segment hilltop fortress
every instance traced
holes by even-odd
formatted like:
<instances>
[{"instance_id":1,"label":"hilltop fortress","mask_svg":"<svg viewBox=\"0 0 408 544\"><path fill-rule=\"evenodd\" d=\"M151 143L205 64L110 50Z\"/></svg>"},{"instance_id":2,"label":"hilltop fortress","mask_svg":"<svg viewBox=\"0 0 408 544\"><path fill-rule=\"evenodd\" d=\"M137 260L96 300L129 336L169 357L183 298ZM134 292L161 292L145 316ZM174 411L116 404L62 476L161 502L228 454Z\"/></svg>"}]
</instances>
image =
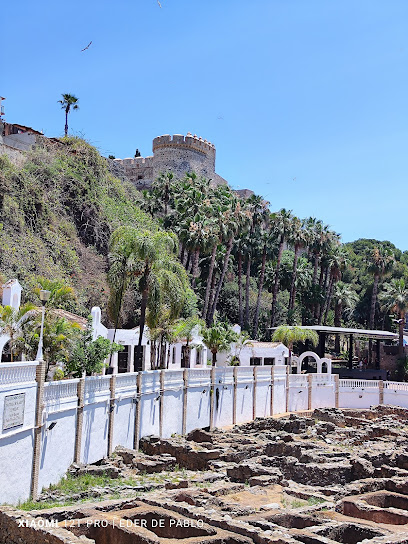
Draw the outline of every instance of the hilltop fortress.
<instances>
[{"instance_id":1,"label":"hilltop fortress","mask_svg":"<svg viewBox=\"0 0 408 544\"><path fill-rule=\"evenodd\" d=\"M188 132L186 136L177 134L173 135L163 135L153 139L153 156L118 159L114 159L111 164L113 172L120 177L124 176L135 185L138 190L149 188L154 180L162 173L170 171L178 178L182 178L188 173L194 172L200 177L204 177L211 180L213 185L227 184L226 180L215 172L215 166L216 150L214 144ZM242 197L248 197L253 192L245 189L237 192Z\"/></svg>"}]
</instances>

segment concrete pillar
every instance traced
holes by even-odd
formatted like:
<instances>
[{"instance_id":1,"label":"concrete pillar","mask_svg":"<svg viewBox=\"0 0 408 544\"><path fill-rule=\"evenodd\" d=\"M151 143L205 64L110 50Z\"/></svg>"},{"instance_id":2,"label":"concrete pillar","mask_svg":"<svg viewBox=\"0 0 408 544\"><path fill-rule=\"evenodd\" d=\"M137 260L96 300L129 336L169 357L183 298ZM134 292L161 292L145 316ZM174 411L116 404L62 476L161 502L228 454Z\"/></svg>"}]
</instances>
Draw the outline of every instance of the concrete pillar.
<instances>
[{"instance_id":1,"label":"concrete pillar","mask_svg":"<svg viewBox=\"0 0 408 544\"><path fill-rule=\"evenodd\" d=\"M137 387L136 400L135 419L134 442L134 449L137 450L139 449L140 425L141 407L141 400L142 378L142 374L140 371L137 376Z\"/></svg>"},{"instance_id":2,"label":"concrete pillar","mask_svg":"<svg viewBox=\"0 0 408 544\"><path fill-rule=\"evenodd\" d=\"M217 384L215 382L215 367L211 367L211 386L210 393L211 391L210 408L210 430L214 430L215 413L214 415L215 399L215 389Z\"/></svg>"},{"instance_id":3,"label":"concrete pillar","mask_svg":"<svg viewBox=\"0 0 408 544\"><path fill-rule=\"evenodd\" d=\"M354 335L350 334L349 341L349 351L348 368L351 370L353 367L353 336Z\"/></svg>"},{"instance_id":4,"label":"concrete pillar","mask_svg":"<svg viewBox=\"0 0 408 544\"><path fill-rule=\"evenodd\" d=\"M307 376L308 388L308 410L311 410L312 408L312 383L313 385L312 378L312 374L308 374Z\"/></svg>"},{"instance_id":5,"label":"concrete pillar","mask_svg":"<svg viewBox=\"0 0 408 544\"><path fill-rule=\"evenodd\" d=\"M116 352L112 354L111 364L112 370L112 374L114 374L114 375L118 373L118 352Z\"/></svg>"},{"instance_id":6,"label":"concrete pillar","mask_svg":"<svg viewBox=\"0 0 408 544\"><path fill-rule=\"evenodd\" d=\"M134 372L134 345L129 345L128 348L128 372Z\"/></svg>"},{"instance_id":7,"label":"concrete pillar","mask_svg":"<svg viewBox=\"0 0 408 544\"><path fill-rule=\"evenodd\" d=\"M77 385L78 408L77 409L76 432L75 442L74 459L75 463L81 463L81 449L82 443L83 423L84 401L85 383L85 379L81 378Z\"/></svg>"},{"instance_id":8,"label":"concrete pillar","mask_svg":"<svg viewBox=\"0 0 408 544\"><path fill-rule=\"evenodd\" d=\"M257 375L258 367L255 366L253 369L253 377L254 381L253 386L253 420L255 420L256 416L256 401L257 381Z\"/></svg>"},{"instance_id":9,"label":"concrete pillar","mask_svg":"<svg viewBox=\"0 0 408 544\"><path fill-rule=\"evenodd\" d=\"M270 415L273 416L274 412L274 393L275 373L275 369L273 365L271 368L271 382L270 407Z\"/></svg>"},{"instance_id":10,"label":"concrete pillar","mask_svg":"<svg viewBox=\"0 0 408 544\"><path fill-rule=\"evenodd\" d=\"M112 454L113 448L113 437L114 427L115 405L115 399L116 379L116 375L112 375L110 381L110 394L109 411L108 418L109 416L108 433L108 444L107 453L109 457Z\"/></svg>"},{"instance_id":11,"label":"concrete pillar","mask_svg":"<svg viewBox=\"0 0 408 544\"><path fill-rule=\"evenodd\" d=\"M336 374L334 375L335 385L335 407L338 408L339 406L339 379L340 379L338 374Z\"/></svg>"},{"instance_id":12,"label":"concrete pillar","mask_svg":"<svg viewBox=\"0 0 408 544\"><path fill-rule=\"evenodd\" d=\"M163 436L163 429L164 407L164 391L165 375L165 371L161 369L160 374L160 389L159 418L159 435L161 439Z\"/></svg>"},{"instance_id":13,"label":"concrete pillar","mask_svg":"<svg viewBox=\"0 0 408 544\"><path fill-rule=\"evenodd\" d=\"M233 374L233 422L234 426L236 423L237 403L237 392L238 372L238 368L240 367L234 367Z\"/></svg>"},{"instance_id":14,"label":"concrete pillar","mask_svg":"<svg viewBox=\"0 0 408 544\"><path fill-rule=\"evenodd\" d=\"M38 499L38 486L40 466L41 450L41 439L43 424L44 396L44 387L46 367L46 363L42 359L36 369L37 394L36 403L35 421L34 434L33 461L32 469L31 488L31 497L34 501Z\"/></svg>"},{"instance_id":15,"label":"concrete pillar","mask_svg":"<svg viewBox=\"0 0 408 544\"><path fill-rule=\"evenodd\" d=\"M379 380L379 404L384 404L384 384L383 380Z\"/></svg>"},{"instance_id":16,"label":"concrete pillar","mask_svg":"<svg viewBox=\"0 0 408 544\"><path fill-rule=\"evenodd\" d=\"M188 369L184 369L183 374L183 402L182 411L183 409L182 418L182 434L185 435L186 433L187 416L188 394Z\"/></svg>"},{"instance_id":17,"label":"concrete pillar","mask_svg":"<svg viewBox=\"0 0 408 544\"><path fill-rule=\"evenodd\" d=\"M289 378L291 370L291 366L287 366L286 369L286 405L285 412L287 413L289 410L289 394L290 390L289 385L290 385Z\"/></svg>"}]
</instances>

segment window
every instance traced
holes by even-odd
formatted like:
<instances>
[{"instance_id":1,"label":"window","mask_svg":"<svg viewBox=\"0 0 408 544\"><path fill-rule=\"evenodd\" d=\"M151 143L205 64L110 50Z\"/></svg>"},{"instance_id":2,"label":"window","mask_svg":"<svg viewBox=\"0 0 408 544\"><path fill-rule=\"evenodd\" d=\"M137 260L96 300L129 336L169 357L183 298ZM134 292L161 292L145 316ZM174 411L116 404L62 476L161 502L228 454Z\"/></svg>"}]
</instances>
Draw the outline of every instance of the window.
<instances>
[{"instance_id":1,"label":"window","mask_svg":"<svg viewBox=\"0 0 408 544\"><path fill-rule=\"evenodd\" d=\"M261 358L259 357L251 357L250 360L250 366L260 366L261 364Z\"/></svg>"},{"instance_id":2,"label":"window","mask_svg":"<svg viewBox=\"0 0 408 544\"><path fill-rule=\"evenodd\" d=\"M274 365L275 363L275 358L270 357L268 358L264 358L264 365Z\"/></svg>"},{"instance_id":3,"label":"window","mask_svg":"<svg viewBox=\"0 0 408 544\"><path fill-rule=\"evenodd\" d=\"M175 364L176 362L176 348L177 347L173 346L172 351L172 364Z\"/></svg>"}]
</instances>

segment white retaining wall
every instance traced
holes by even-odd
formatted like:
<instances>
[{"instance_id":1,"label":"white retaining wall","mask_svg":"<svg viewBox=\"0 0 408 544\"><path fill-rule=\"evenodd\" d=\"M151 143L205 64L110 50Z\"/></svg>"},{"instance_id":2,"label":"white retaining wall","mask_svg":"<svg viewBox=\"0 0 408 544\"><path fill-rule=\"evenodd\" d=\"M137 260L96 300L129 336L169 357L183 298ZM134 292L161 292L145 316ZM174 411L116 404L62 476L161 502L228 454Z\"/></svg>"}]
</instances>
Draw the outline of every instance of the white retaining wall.
<instances>
[{"instance_id":1,"label":"white retaining wall","mask_svg":"<svg viewBox=\"0 0 408 544\"><path fill-rule=\"evenodd\" d=\"M38 491L58 481L73 462L92 463L108 455L116 446L135 447L142 436L155 435L165 437L186 433L196 428L226 427L251 420L255 417L266 417L287 412L297 412L326 407L365 408L381 403L408 407L408 383L386 382L367 380L341 380L331 374L289 375L286 366L260 367L235 367L141 372L112 376L101 376L47 383L42 386L44 390L40 421L41 443L39 456L34 463L33 454L36 402L39 385L36 380L36 371L38 363L0 364L0 474L1 478L0 503L6 502L15 504L29 497L34 466L38 468ZM3 420L5 398L24 393L23 421L8 430Z\"/></svg>"}]
</instances>

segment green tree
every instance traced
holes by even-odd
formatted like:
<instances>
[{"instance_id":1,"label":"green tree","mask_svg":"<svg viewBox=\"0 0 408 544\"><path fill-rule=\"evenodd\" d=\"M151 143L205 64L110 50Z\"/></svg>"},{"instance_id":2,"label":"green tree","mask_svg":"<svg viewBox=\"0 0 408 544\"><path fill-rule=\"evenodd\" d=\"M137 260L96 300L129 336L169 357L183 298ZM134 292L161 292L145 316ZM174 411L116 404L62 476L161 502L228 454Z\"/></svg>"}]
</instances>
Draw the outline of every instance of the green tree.
<instances>
[{"instance_id":1,"label":"green tree","mask_svg":"<svg viewBox=\"0 0 408 544\"><path fill-rule=\"evenodd\" d=\"M291 364L293 345L298 342L305 342L306 340L310 341L313 346L317 346L319 340L318 335L315 331L308 329L304 329L297 326L281 325L275 330L273 335L272 340L276 342L282 342L289 350L289 364Z\"/></svg>"},{"instance_id":2,"label":"green tree","mask_svg":"<svg viewBox=\"0 0 408 544\"><path fill-rule=\"evenodd\" d=\"M334 291L334 305L335 309L334 320L334 327L341 327L341 320L344 309L352 310L357 302L358 298L357 294L354 290L350 284L347 284L339 280L336 285ZM338 353L340 352L340 339L339 335L336 335L335 342L335 352Z\"/></svg>"},{"instance_id":3,"label":"green tree","mask_svg":"<svg viewBox=\"0 0 408 544\"><path fill-rule=\"evenodd\" d=\"M271 309L270 326L273 327L275 323L276 306L279 287L279 279L280 265L285 242L290 234L292 215L291 211L281 209L280 211L273 214L271 214L271 227L278 242L278 254L275 269L275 276L273 288L273 297Z\"/></svg>"},{"instance_id":4,"label":"green tree","mask_svg":"<svg viewBox=\"0 0 408 544\"><path fill-rule=\"evenodd\" d=\"M91 318L89 320L86 328L81 334L74 346L65 367L66 374L80 379L84 374L89 375L101 373L104 366L105 361L111 353L121 351L125 347L116 343L112 343L107 339L100 337L96 338L96 340L92 340L93 335Z\"/></svg>"},{"instance_id":5,"label":"green tree","mask_svg":"<svg viewBox=\"0 0 408 544\"><path fill-rule=\"evenodd\" d=\"M408 288L404 278L392 279L389 283L384 286L384 291L379 296L381 302L382 308L388 311L391 311L396 314L397 318L399 333L399 357L404 356L403 339L403 334L405 322L405 316L408 309Z\"/></svg>"},{"instance_id":6,"label":"green tree","mask_svg":"<svg viewBox=\"0 0 408 544\"><path fill-rule=\"evenodd\" d=\"M375 322L375 315L379 282L381 278L391 270L394 263L394 256L391 250L384 246L378 245L369 252L366 258L368 271L374 276L374 281L371 299L369 323L369 328L373 330Z\"/></svg>"},{"instance_id":7,"label":"green tree","mask_svg":"<svg viewBox=\"0 0 408 544\"><path fill-rule=\"evenodd\" d=\"M191 348L191 344L193 340L194 334L196 332L198 333L205 328L205 322L197 316L194 315L187 318L181 319L176 322L175 331L175 336L176 340L185 342L184 349L185 365L186 369L190 367Z\"/></svg>"},{"instance_id":8,"label":"green tree","mask_svg":"<svg viewBox=\"0 0 408 544\"><path fill-rule=\"evenodd\" d=\"M21 344L21 337L23 333L23 326L29 322L32 323L35 318L35 306L29 302L19 307L18 310L8 305L4 306L0 306L0 328L1 334L7 335L10 339L9 342L11 362L13 362L15 352Z\"/></svg>"},{"instance_id":9,"label":"green tree","mask_svg":"<svg viewBox=\"0 0 408 544\"><path fill-rule=\"evenodd\" d=\"M75 110L79 109L78 102L78 98L73 95L66 93L67 94L62 94L63 99L57 102L61 104L61 108L65 111L65 127L64 129L66 137L68 134L68 116L71 110Z\"/></svg>"},{"instance_id":10,"label":"green tree","mask_svg":"<svg viewBox=\"0 0 408 544\"><path fill-rule=\"evenodd\" d=\"M212 365L215 366L217 361L217 353L221 351L225 351L229 349L232 343L236 342L238 338L238 334L231 328L229 324L221 322L215 322L210 328L206 328L202 331L203 341L212 354Z\"/></svg>"}]
</instances>

